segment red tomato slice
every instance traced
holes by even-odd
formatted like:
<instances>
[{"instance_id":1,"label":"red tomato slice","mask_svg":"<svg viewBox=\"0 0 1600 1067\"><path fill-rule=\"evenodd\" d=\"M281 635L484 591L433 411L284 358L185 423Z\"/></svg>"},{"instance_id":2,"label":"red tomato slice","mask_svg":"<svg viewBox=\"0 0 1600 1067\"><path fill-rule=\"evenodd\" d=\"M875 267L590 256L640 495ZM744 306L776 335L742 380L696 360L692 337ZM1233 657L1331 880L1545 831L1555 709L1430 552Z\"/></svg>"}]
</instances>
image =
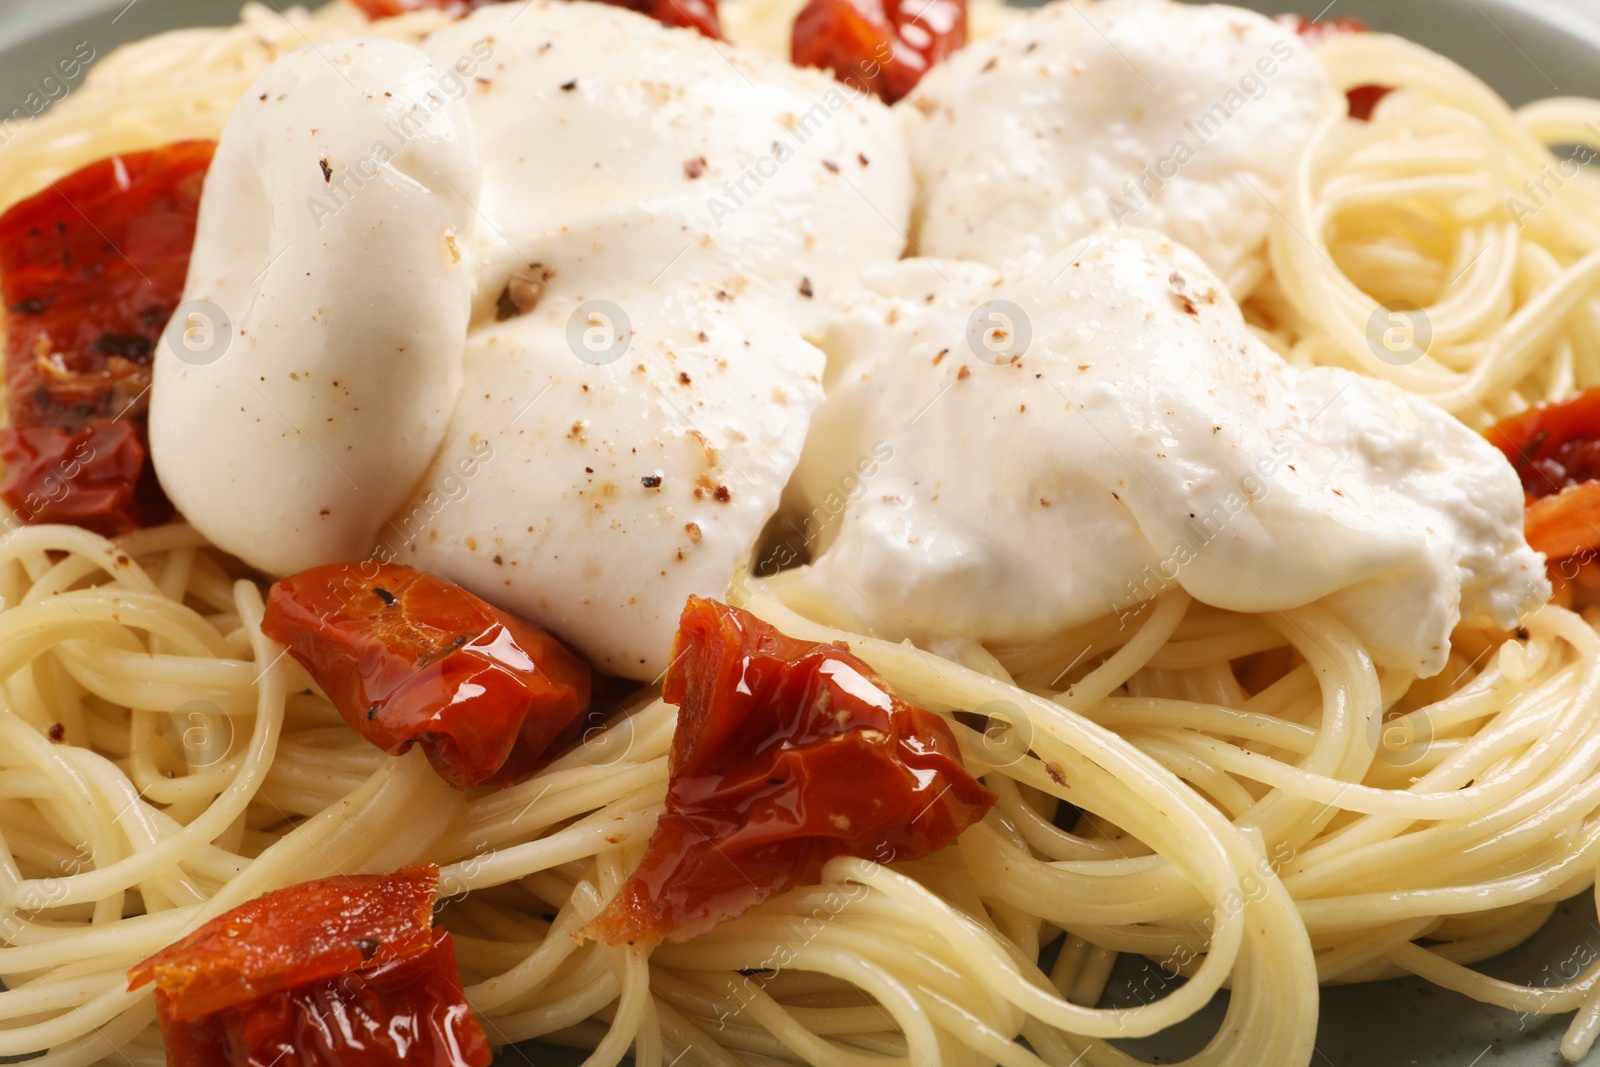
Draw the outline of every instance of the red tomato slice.
<instances>
[{"instance_id":1,"label":"red tomato slice","mask_svg":"<svg viewBox=\"0 0 1600 1067\"><path fill-rule=\"evenodd\" d=\"M180 298L193 242L201 188L215 145L197 141L113 157L86 166L0 215L0 297L5 302L5 369L10 426L0 432L0 457L8 467L0 491L19 522L69 521L111 535L167 520L173 512L149 471L144 425L154 347ZM87 443L94 458L78 455Z\"/></svg>"},{"instance_id":2,"label":"red tomato slice","mask_svg":"<svg viewBox=\"0 0 1600 1067\"><path fill-rule=\"evenodd\" d=\"M1339 17L1315 21L1297 14L1279 14L1274 20L1296 33L1313 46L1332 37L1344 34L1368 32L1368 26L1362 19L1355 17ZM1362 121L1369 121L1378 102L1392 91L1392 87L1373 85L1360 85L1346 92L1349 117Z\"/></svg>"},{"instance_id":3,"label":"red tomato slice","mask_svg":"<svg viewBox=\"0 0 1600 1067\"><path fill-rule=\"evenodd\" d=\"M792 639L751 614L713 601L690 597L682 616L663 696L680 707L665 808L641 865L584 935L613 944L688 940L803 882L815 881L825 861L844 854L886 862L919 858L937 852L985 815L996 798L964 769L953 734L938 716L897 699L868 665L841 647Z\"/></svg>"},{"instance_id":4,"label":"red tomato slice","mask_svg":"<svg viewBox=\"0 0 1600 1067\"><path fill-rule=\"evenodd\" d=\"M791 41L791 58L794 65L829 69L841 81L893 103L908 94L928 70L965 45L967 36L967 0L810 0L795 19Z\"/></svg>"},{"instance_id":5,"label":"red tomato slice","mask_svg":"<svg viewBox=\"0 0 1600 1067\"><path fill-rule=\"evenodd\" d=\"M590 705L591 671L587 663L543 630L497 609L453 583L406 566L369 562L323 566L278 581L269 592L262 632L288 647L356 731L382 750L396 755L419 743L438 774L457 788L514 782L535 768L556 739Z\"/></svg>"},{"instance_id":6,"label":"red tomato slice","mask_svg":"<svg viewBox=\"0 0 1600 1067\"><path fill-rule=\"evenodd\" d=\"M131 991L153 982L169 1067L393 1067L422 1064L432 1067L486 1067L493 1057L483 1032L466 1005L450 937L432 926L432 912L439 885L437 866L420 864L388 875L338 876L271 892L219 917L129 971Z\"/></svg>"},{"instance_id":7,"label":"red tomato slice","mask_svg":"<svg viewBox=\"0 0 1600 1067\"><path fill-rule=\"evenodd\" d=\"M668 26L690 27L713 39L723 39L718 12L717 0L601 0L645 14ZM458 16L464 15L477 8L512 0L353 0L371 20L383 19L415 10L432 9L444 10Z\"/></svg>"}]
</instances>

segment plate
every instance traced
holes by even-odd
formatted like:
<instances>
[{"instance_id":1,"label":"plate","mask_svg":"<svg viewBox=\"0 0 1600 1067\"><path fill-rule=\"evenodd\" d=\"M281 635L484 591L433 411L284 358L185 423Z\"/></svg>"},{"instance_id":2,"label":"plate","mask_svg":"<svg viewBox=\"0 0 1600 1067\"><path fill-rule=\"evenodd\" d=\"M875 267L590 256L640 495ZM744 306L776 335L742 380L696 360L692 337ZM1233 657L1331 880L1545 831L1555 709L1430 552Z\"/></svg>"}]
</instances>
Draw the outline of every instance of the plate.
<instances>
[{"instance_id":1,"label":"plate","mask_svg":"<svg viewBox=\"0 0 1600 1067\"><path fill-rule=\"evenodd\" d=\"M1403 35L1450 57L1478 75L1515 106L1548 96L1600 96L1600 27L1535 0L1344 0L1276 3L1246 0L1240 5L1268 12L1295 10L1308 16L1356 16L1378 29ZM1413 979L1324 990L1315 1067L1552 1067L1563 1062L1558 1049L1570 1016L1525 1016L1480 1004ZM0 0L0 154L33 95L59 58L75 55L85 42L101 57L120 44L178 27L228 24L235 21L241 0ZM1561 905L1545 928L1529 942L1481 967L1498 978L1539 986L1562 985L1600 957L1600 926L1592 899L1586 895ZM1170 1064L1194 1053L1216 1032L1226 1006L1225 992L1195 1019L1155 1037L1118 1043L1139 1059ZM1162 988L1139 961L1123 959L1107 989L1106 1004L1133 1005ZM531 1043L502 1051L499 1064L538 1067L577 1067L583 1054ZM1600 1066L1600 1048L1584 1062Z\"/></svg>"}]
</instances>

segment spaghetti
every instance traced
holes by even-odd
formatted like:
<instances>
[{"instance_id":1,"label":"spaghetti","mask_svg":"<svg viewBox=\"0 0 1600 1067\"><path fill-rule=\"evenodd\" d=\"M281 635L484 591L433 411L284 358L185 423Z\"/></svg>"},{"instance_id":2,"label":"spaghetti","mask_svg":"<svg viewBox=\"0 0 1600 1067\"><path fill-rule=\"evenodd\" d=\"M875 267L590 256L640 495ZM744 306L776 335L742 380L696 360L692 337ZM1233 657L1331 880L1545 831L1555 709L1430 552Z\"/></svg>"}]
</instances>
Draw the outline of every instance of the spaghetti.
<instances>
[{"instance_id":1,"label":"spaghetti","mask_svg":"<svg viewBox=\"0 0 1600 1067\"><path fill-rule=\"evenodd\" d=\"M1291 179L1269 240L1271 273L1250 304L1281 351L1293 361L1344 366L1388 380L1427 397L1479 429L1529 406L1600 382L1600 311L1592 300L1600 274L1600 180L1586 168L1600 144L1600 102L1569 98L1546 100L1514 112L1480 80L1446 59L1397 37L1360 34L1332 36L1316 49L1337 89L1376 84L1400 86L1380 102L1367 123L1330 118L1315 133ZM1577 146L1576 153L1558 158L1550 146Z\"/></svg>"},{"instance_id":2,"label":"spaghetti","mask_svg":"<svg viewBox=\"0 0 1600 1067\"><path fill-rule=\"evenodd\" d=\"M1305 1059L1317 1001L1312 955L1289 898L1273 878L1259 879L1260 839L1230 827L1223 815L1126 742L1041 697L906 648L847 638L895 686L945 712L1013 699L1029 709L1034 759L989 751L982 735L958 726L971 767L1013 784L1001 797L1032 832L1051 796L1102 814L1145 845L1060 833L1062 870L1031 854L1021 828L982 826L954 851L892 869L849 858L829 863L821 885L798 889L688 944L655 950L576 943L569 935L592 919L635 864L659 812L674 710L652 698L525 782L505 790L457 794L432 773L421 753L387 759L354 736L287 658L260 633L261 589L233 579L185 526L142 531L113 543L65 526L17 531L2 549L8 610L0 614L8 709L0 823L5 842L1 1014L0 1055L49 1050L40 1062L87 1065L120 1049L138 1062L161 1060L147 996L124 991L124 971L183 932L263 891L348 869L388 869L423 859L443 863L444 925L454 933L469 996L496 1044L536 1037L594 1047L591 1064L614 1065L630 1048L644 1067L684 1053L693 1062L725 1064L741 1054L850 1065L878 1058L1033 1064L1095 1044L1097 1059L1118 1056L1103 1039L1154 1033L1193 1013L1230 979L1236 991L1228 1030L1251 1034L1247 1059L1233 1040L1221 1041L1200 1062L1278 1064ZM1151 1005L1112 1011L1083 1006L1051 986L1034 961L1066 915L1112 928L1167 923L1140 935L1175 945L1212 914L1207 950L1179 991ZM844 638L761 598L750 605L802 637ZM1049 883L1048 910L1009 903L1023 872ZM1011 1043L1021 1031L1041 1053Z\"/></svg>"}]
</instances>

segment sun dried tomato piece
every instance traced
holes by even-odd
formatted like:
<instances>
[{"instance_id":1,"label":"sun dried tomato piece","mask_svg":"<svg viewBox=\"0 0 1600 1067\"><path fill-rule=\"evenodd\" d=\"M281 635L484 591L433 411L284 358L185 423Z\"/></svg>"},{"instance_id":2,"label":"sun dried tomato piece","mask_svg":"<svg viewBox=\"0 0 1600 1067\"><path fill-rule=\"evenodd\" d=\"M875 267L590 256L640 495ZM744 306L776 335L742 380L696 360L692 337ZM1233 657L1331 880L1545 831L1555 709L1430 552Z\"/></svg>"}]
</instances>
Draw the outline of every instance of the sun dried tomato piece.
<instances>
[{"instance_id":1,"label":"sun dried tomato piece","mask_svg":"<svg viewBox=\"0 0 1600 1067\"><path fill-rule=\"evenodd\" d=\"M1593 558L1600 547L1600 482L1587 482L1565 488L1555 495L1541 497L1529 503L1524 512L1524 534L1530 546L1545 555L1551 563L1575 557Z\"/></svg>"},{"instance_id":2,"label":"sun dried tomato piece","mask_svg":"<svg viewBox=\"0 0 1600 1067\"><path fill-rule=\"evenodd\" d=\"M1338 35L1369 32L1367 24L1358 17L1338 17L1321 20L1312 20L1297 14L1281 14L1274 17L1276 22L1296 33L1308 44L1313 46ZM1375 85L1360 85L1347 91L1347 110L1351 118L1368 122L1378 102L1392 91L1392 87Z\"/></svg>"},{"instance_id":3,"label":"sun dried tomato piece","mask_svg":"<svg viewBox=\"0 0 1600 1067\"><path fill-rule=\"evenodd\" d=\"M717 0L652 0L642 3L636 3L629 0L605 0L646 14L667 26L695 28L704 36L718 40L724 39L719 16Z\"/></svg>"},{"instance_id":4,"label":"sun dried tomato piece","mask_svg":"<svg viewBox=\"0 0 1600 1067\"><path fill-rule=\"evenodd\" d=\"M1540 405L1501 421L1489 430L1486 437L1502 451L1518 473L1525 495L1524 533L1530 545L1554 562L1600 550L1600 388L1592 388L1559 402Z\"/></svg>"},{"instance_id":5,"label":"sun dried tomato piece","mask_svg":"<svg viewBox=\"0 0 1600 1067\"><path fill-rule=\"evenodd\" d=\"M269 592L262 632L287 646L355 730L382 750L396 755L419 743L438 774L457 788L513 782L533 770L564 731L590 705L591 667L549 633L494 607L451 582L402 565L365 562L318 567L276 582Z\"/></svg>"},{"instance_id":6,"label":"sun dried tomato piece","mask_svg":"<svg viewBox=\"0 0 1600 1067\"><path fill-rule=\"evenodd\" d=\"M110 537L169 520L171 513L155 480L143 432L130 420L100 419L91 420L78 430L55 426L6 427L0 430L1 496L11 505L11 519L19 524L64 523L81 526Z\"/></svg>"},{"instance_id":7,"label":"sun dried tomato piece","mask_svg":"<svg viewBox=\"0 0 1600 1067\"><path fill-rule=\"evenodd\" d=\"M791 60L795 65L828 69L841 81L893 103L908 94L928 70L965 45L967 36L967 0L810 0L795 19L791 41Z\"/></svg>"},{"instance_id":8,"label":"sun dried tomato piece","mask_svg":"<svg viewBox=\"0 0 1600 1067\"><path fill-rule=\"evenodd\" d=\"M920 858L941 850L986 813L996 798L965 770L954 737L941 718L896 698L869 666L841 646L792 639L751 614L713 601L691 597L682 615L663 698L679 706L666 805L641 864L584 935L613 944L688 940L799 884L816 880L825 861L844 854L886 862Z\"/></svg>"},{"instance_id":9,"label":"sun dried tomato piece","mask_svg":"<svg viewBox=\"0 0 1600 1067\"><path fill-rule=\"evenodd\" d=\"M1370 121L1373 112L1378 103L1392 91L1392 87L1373 85L1361 85L1351 89L1346 93L1348 114L1351 118L1361 121Z\"/></svg>"},{"instance_id":10,"label":"sun dried tomato piece","mask_svg":"<svg viewBox=\"0 0 1600 1067\"><path fill-rule=\"evenodd\" d=\"M494 1058L482 1029L466 1005L451 937L441 931L434 942L410 955L373 968L308 983L190 1021L168 1021L163 993L156 993L169 1067L486 1067Z\"/></svg>"},{"instance_id":11,"label":"sun dried tomato piece","mask_svg":"<svg viewBox=\"0 0 1600 1067\"><path fill-rule=\"evenodd\" d=\"M0 433L0 451L8 465L2 494L16 517L27 522L68 521L111 535L167 520L173 512L150 472L144 431L154 347L180 298L192 247L202 185L215 146L210 141L192 141L108 158L82 168L8 209L0 219L0 296L5 306L5 374L10 427ZM98 458L78 461L69 477L66 465L87 440ZM29 500L52 502L49 508L30 507Z\"/></svg>"},{"instance_id":12,"label":"sun dried tomato piece","mask_svg":"<svg viewBox=\"0 0 1600 1067\"><path fill-rule=\"evenodd\" d=\"M422 1064L428 1067L485 1067L493 1059L485 1035L466 1005L450 936L433 928L432 914L439 883L437 866L406 867L390 875L341 876L295 885L260 897L219 917L129 971L131 991L154 981L160 1024L170 1067L392 1067Z\"/></svg>"},{"instance_id":13,"label":"sun dried tomato piece","mask_svg":"<svg viewBox=\"0 0 1600 1067\"><path fill-rule=\"evenodd\" d=\"M1498 423L1488 431L1488 437L1510 460L1521 480L1528 502L1560 493L1564 489L1600 479L1600 388L1591 388L1559 402L1538 405Z\"/></svg>"},{"instance_id":14,"label":"sun dried tomato piece","mask_svg":"<svg viewBox=\"0 0 1600 1067\"><path fill-rule=\"evenodd\" d=\"M437 866L419 864L388 875L338 876L300 884L260 896L214 920L130 970L130 990L154 981L167 999L170 1017L181 1020L194 1019L308 982L394 961L426 946L432 937L433 909L439 882Z\"/></svg>"},{"instance_id":15,"label":"sun dried tomato piece","mask_svg":"<svg viewBox=\"0 0 1600 1067\"><path fill-rule=\"evenodd\" d=\"M668 26L690 27L713 39L723 39L716 0L600 0L606 3L627 8L649 16ZM411 11L430 9L443 10L457 16L463 16L480 7L512 0L353 0L369 18L374 20L391 17Z\"/></svg>"}]
</instances>

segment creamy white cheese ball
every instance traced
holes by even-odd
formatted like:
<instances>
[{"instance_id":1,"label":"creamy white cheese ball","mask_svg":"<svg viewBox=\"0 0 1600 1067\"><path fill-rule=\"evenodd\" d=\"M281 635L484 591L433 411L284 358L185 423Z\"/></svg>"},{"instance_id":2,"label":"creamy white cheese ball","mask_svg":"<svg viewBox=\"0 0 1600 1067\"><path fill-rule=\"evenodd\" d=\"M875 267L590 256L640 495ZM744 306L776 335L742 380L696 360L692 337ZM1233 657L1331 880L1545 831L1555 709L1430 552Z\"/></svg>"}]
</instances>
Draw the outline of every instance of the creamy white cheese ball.
<instances>
[{"instance_id":1,"label":"creamy white cheese ball","mask_svg":"<svg viewBox=\"0 0 1600 1067\"><path fill-rule=\"evenodd\" d=\"M1112 0L1080 5L1057 0L1022 16L933 69L896 109L905 119L919 190L914 244L920 254L998 264L1026 253L1059 251L1097 230L1131 225L1160 231L1195 250L1238 294L1255 285L1264 269L1262 250L1276 198L1316 124L1341 106L1320 65L1295 33L1258 14L1231 7L1155 0Z\"/></svg>"},{"instance_id":2,"label":"creamy white cheese ball","mask_svg":"<svg viewBox=\"0 0 1600 1067\"><path fill-rule=\"evenodd\" d=\"M868 632L918 641L1034 642L1181 587L1204 603L1242 612L1273 612L1321 602L1352 629L1379 663L1428 676L1443 668L1457 621L1481 613L1506 628L1549 595L1542 559L1524 542L1519 479L1497 450L1443 411L1388 384L1329 367L1296 371L1252 335L1219 279L1192 253L1153 233L1133 229L1092 239L1080 253L1031 258L1000 271L977 264L915 259L879 269L823 340L833 363L828 401L818 414L798 476L802 498L816 516L816 559L797 579L810 594L826 596ZM837 519L827 500L864 456L876 460Z\"/></svg>"},{"instance_id":3,"label":"creamy white cheese ball","mask_svg":"<svg viewBox=\"0 0 1600 1067\"><path fill-rule=\"evenodd\" d=\"M398 117L323 82L297 106L293 82L323 61L310 52L279 62L261 84L282 91L298 125L360 132L251 154L223 213L207 184L196 257L185 297L223 302L215 278L231 270L229 314L242 321L284 270L268 258L286 246L283 263L315 265L331 280L300 303L296 332L264 335L195 372L163 346L153 424L220 392L203 425L164 428L154 449L158 473L188 517L218 545L275 574L375 552L461 582L498 605L549 627L607 671L648 680L663 671L686 596L721 596L778 503L821 395L822 353L804 340L830 318L826 293L855 286L863 269L895 260L906 246L912 182L899 125L889 109L816 72L739 51L612 6L557 1L487 7L400 51L433 83L420 95L366 79ZM402 212L370 198L373 184L343 180L383 150L433 139L445 120L460 128L453 176L409 190L418 203ZM317 324L359 314L376 320L378 331L426 317L431 325L406 352L428 375L372 366L368 345L331 345ZM433 242L449 281L415 268L416 252L375 255L396 234ZM219 159L263 136L248 95L223 136ZM353 404L308 382L361 388L365 436L339 435ZM289 417L270 426L294 446L256 456L277 409ZM379 472L343 488L334 481L353 468ZM372 48L364 41L318 46L339 52Z\"/></svg>"},{"instance_id":4,"label":"creamy white cheese ball","mask_svg":"<svg viewBox=\"0 0 1600 1067\"><path fill-rule=\"evenodd\" d=\"M586 271L588 296L631 285L659 293L700 282L739 296L772 298L785 316L814 331L826 319L823 296L873 264L898 258L906 246L912 182L903 137L890 109L816 70L803 70L769 56L750 54L607 4L541 0L528 4L490 6L431 35L421 46L439 69L450 70L465 57L486 56L466 82L466 100L485 164L481 222L469 239L479 263L478 317L491 314L508 275L536 261L563 277Z\"/></svg>"},{"instance_id":5,"label":"creamy white cheese ball","mask_svg":"<svg viewBox=\"0 0 1600 1067\"><path fill-rule=\"evenodd\" d=\"M164 489L183 515L215 543L273 575L364 555L384 518L402 503L431 462L455 404L475 278L459 249L460 238L475 222L481 170L466 107L439 94L442 72L408 44L374 38L324 44L287 55L262 74L226 124L206 180L183 300L156 350L149 422L152 456ZM321 215L310 209L340 185L357 190L339 209ZM404 141L388 131L427 114Z\"/></svg>"},{"instance_id":6,"label":"creamy white cheese ball","mask_svg":"<svg viewBox=\"0 0 1600 1067\"><path fill-rule=\"evenodd\" d=\"M398 560L450 578L558 633L610 673L651 679L665 669L677 620L689 592L720 597L770 517L799 459L811 413L822 400L823 355L760 301L738 298L726 303L704 290L663 306L634 291L614 294L632 322L625 334L600 317L582 327L604 339L591 364L573 356L570 317L581 292L551 291L537 312L474 332L468 343L463 393L436 462L412 502L379 534Z\"/></svg>"}]
</instances>

